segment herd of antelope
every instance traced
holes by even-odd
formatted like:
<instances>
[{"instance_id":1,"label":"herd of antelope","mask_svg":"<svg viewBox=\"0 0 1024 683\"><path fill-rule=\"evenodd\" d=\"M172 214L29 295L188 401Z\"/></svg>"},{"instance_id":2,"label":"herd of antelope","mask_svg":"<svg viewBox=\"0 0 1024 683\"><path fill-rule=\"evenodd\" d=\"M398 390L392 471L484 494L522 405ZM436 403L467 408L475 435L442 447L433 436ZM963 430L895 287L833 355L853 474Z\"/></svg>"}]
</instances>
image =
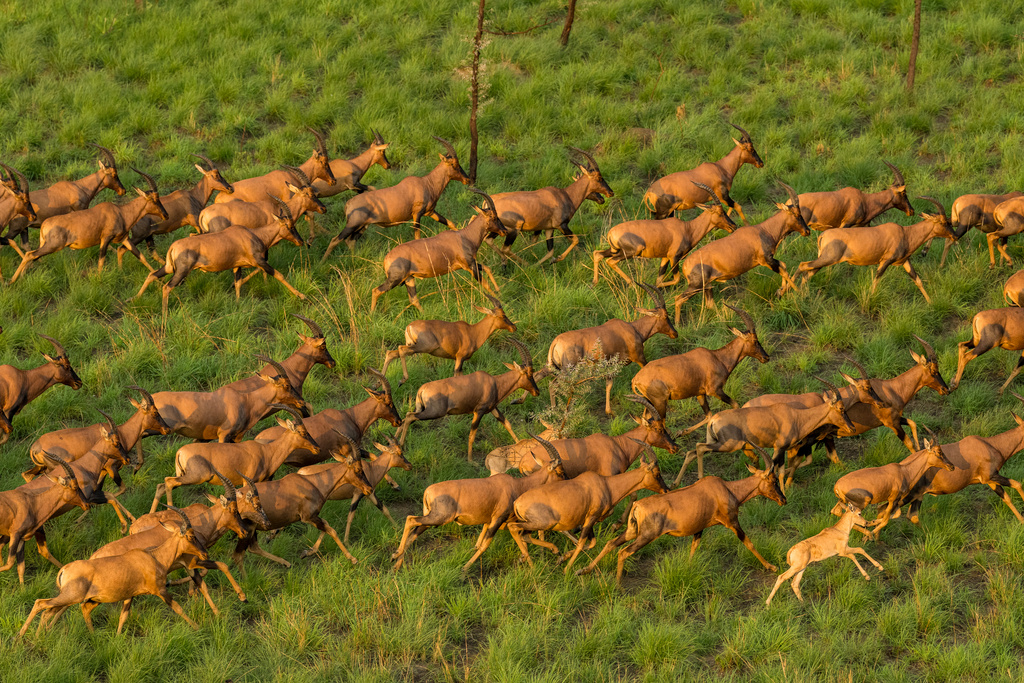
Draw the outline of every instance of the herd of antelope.
<instances>
[{"instance_id":1,"label":"herd of antelope","mask_svg":"<svg viewBox=\"0 0 1024 683\"><path fill-rule=\"evenodd\" d=\"M564 331L551 340L545 365L539 370L500 299L498 279L477 257L483 242L502 236L500 259L521 259L511 249L519 232L545 233L547 251L537 264L564 260L580 242L569 226L585 199L601 203L614 194L591 153L571 147L576 172L567 186L480 196L477 214L462 228L436 211L448 182L470 183L452 143L436 137L445 150L433 171L378 190L361 182L374 163L388 170L387 143L377 131L368 149L350 160L331 159L321 132L307 162L232 183L203 155L196 186L161 196L155 179L136 170L147 186L128 204L90 203L103 188L125 195L114 154L103 146L96 173L31 192L24 174L1 163L0 216L9 244L23 259L10 280L14 284L39 258L65 248L99 247L99 269L116 241L119 268L126 250L150 271L137 295L166 276L161 302L166 316L170 293L192 271L233 271L236 297L249 277L261 271L304 298L269 261L269 249L281 241L306 245L295 224L304 215L313 241L325 198L351 189L343 227L326 248L325 261L342 241L350 246L371 227L413 226L413 237L384 255L385 281L372 291L371 312L388 291L404 283L412 306L421 309L414 282L467 269L487 302L478 321L415 320L406 327L405 343L387 353L365 400L343 410L328 408L314 414L301 389L314 366L335 367L324 332L313 320L293 314L308 327L293 355L280 362L261 355L254 375L208 392L132 390L133 415L121 425L104 413L98 424L43 433L31 444L24 485L0 493L0 540L24 583L26 540L35 539L40 556L57 566L58 596L35 601L20 634L39 616L41 630L77 604L91 630L91 612L99 603L122 603L117 632L123 628L135 595L154 594L195 627L168 590L168 573L183 568L187 582L219 613L203 577L213 568L222 572L241 601L247 599L227 563L211 558L211 546L230 531L238 538L231 559L240 574L247 551L288 567L290 562L261 548L258 537L301 521L321 532L305 558L329 536L352 564L358 560L347 548L358 503L365 497L395 523L374 492L392 468L413 469L403 452L414 422L471 415L467 451L471 463L479 423L488 413L502 424L514 443L494 449L483 459L490 476L430 483L423 494L421 515L409 515L392 561L400 569L412 544L426 529L451 522L482 528L466 568L470 568L504 528L532 566L528 543L553 551L568 571L597 541L595 527L628 499L615 536L577 574L592 572L608 552L617 551L616 577L621 583L627 558L662 535L692 536L691 557L705 529L720 524L729 528L767 570L776 572L739 525L738 508L760 495L782 506L817 444L839 465L836 440L885 426L909 451L901 462L851 471L835 483L837 525L794 545L766 603L787 579L801 601L800 580L808 564L836 554L849 557L868 580L856 554L883 568L861 548L848 545L853 529L872 540L909 505L908 519L917 524L923 496L953 494L972 484L986 484L1024 524L1006 486L1024 497L1022 486L999 471L1024 444L1024 418L1008 432L941 445L930 429L920 442L917 424L903 415L908 404L925 387L946 396L959 385L967 362L996 346L1024 352L1024 270L1011 277L1003 290L1010 307L979 312L972 321L972 339L960 343L957 373L949 386L940 374L936 351L921 337L908 370L890 379L875 378L850 357L858 377L839 371L842 388L821 377L822 393L761 395L741 405L724 391L727 380L744 357L770 362L751 315L727 303L741 324L730 329L734 339L718 349L698 348L648 361L643 344L656 333L675 339L685 303L698 293L713 308L712 283L733 279L761 264L782 277L777 296L803 288L819 269L842 262L876 267L871 292L890 265L901 265L929 303L929 295L909 259L936 237L952 244L973 226L987 234L992 268L995 245L1008 264L1007 238L1024 230L1024 194L962 196L953 203L951 219L940 201L919 197L937 208L910 226L869 223L890 208L915 216L901 172L891 163L892 185L872 194L853 188L803 194L780 182L788 197L767 220L751 226L729 190L742 165L764 166L748 132L734 125L741 135L724 158L660 178L643 197L654 217L614 225L606 236L608 248L593 251L593 284L598 285L601 261L651 303L631 321L612 319L596 327ZM627 400L642 410L627 433L570 438L551 427L521 439L499 406L515 393L538 397L540 382L592 358L638 364ZM16 414L53 384L83 387L62 344L41 334L54 348L42 366L26 370L0 365L0 430L6 443ZM46 523L67 511L110 505L126 535L64 566L46 545ZM142 439L171 433L194 442L179 447L147 513L137 517L117 499L127 488L120 470L144 466ZM453 375L418 386L412 410L401 416L385 373L396 359L408 381L407 358L420 353L454 361ZM679 453L679 439L703 427L706 437L686 453L672 487L679 487L691 460L696 460L697 482L674 490L665 482L655 449ZM818 231L818 258L798 264L799 284L775 255L786 235ZM466 363L498 331L508 332L506 372L463 372ZM732 481L704 474L704 455L737 451L748 456L750 477ZM674 435L667 426L671 402L695 398L705 417ZM661 260L655 284L634 281L618 264L637 257ZM174 489L205 484L224 491L181 509L173 504ZM343 537L320 514L332 500L351 501ZM396 430L370 453L362 445L371 426L381 419ZM154 239L189 225L197 232L173 241L161 257ZM247 439L259 421L281 411L290 416ZM686 280L670 314L661 290ZM425 215L445 226L438 234L420 237ZM544 535L557 530L571 542L564 552ZM567 249L555 257L555 230L570 240ZM606 380L605 413L613 414L612 379ZM39 247L29 250L29 228L39 228ZM144 242L160 268L153 269L138 247ZM675 214L691 208L700 212L687 221ZM1023 355L1000 394L1024 367ZM710 396L728 407L713 413ZM286 465L297 469L275 479ZM728 234L705 241L717 229Z\"/></svg>"}]
</instances>

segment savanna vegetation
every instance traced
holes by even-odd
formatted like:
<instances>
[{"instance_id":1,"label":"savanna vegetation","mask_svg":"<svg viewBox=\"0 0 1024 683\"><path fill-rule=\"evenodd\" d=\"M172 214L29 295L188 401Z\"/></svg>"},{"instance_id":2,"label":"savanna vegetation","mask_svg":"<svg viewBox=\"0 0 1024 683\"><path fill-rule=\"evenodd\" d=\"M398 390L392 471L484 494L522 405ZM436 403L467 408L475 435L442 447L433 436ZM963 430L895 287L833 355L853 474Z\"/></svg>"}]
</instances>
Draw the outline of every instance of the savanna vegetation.
<instances>
[{"instance_id":1,"label":"savanna vegetation","mask_svg":"<svg viewBox=\"0 0 1024 683\"><path fill-rule=\"evenodd\" d=\"M209 575L221 617L177 588L184 608L201 626L195 632L152 597L137 600L124 634L115 638L116 607L101 607L91 635L74 609L42 637L14 638L34 599L53 595L56 570L29 549L26 587L12 571L0 574L0 645L8 681L621 680L985 680L1024 677L1023 527L991 492L978 487L925 502L920 527L898 519L865 548L886 567L865 583L851 562L835 558L809 568L800 604L786 587L767 610L763 602L775 579L726 529L711 529L691 560L688 540L660 538L628 561L625 585L616 588L611 558L593 575L565 577L549 555L527 569L504 534L467 576L461 572L478 531L450 526L426 532L397 574L389 566L402 531L365 503L353 528L354 567L328 542L313 560L295 559L316 537L309 526L287 530L266 546L296 564L291 570L251 557L241 604L221 575ZM703 3L580 1L569 45L558 43L564 2L487 2L478 186L490 192L569 184L568 144L591 151L616 196L600 206L587 201L571 225L583 242L563 263L501 268L496 252L485 245L480 258L496 270L503 304L540 367L551 338L565 330L634 315L647 296L612 276L591 287L590 256L611 224L647 215L640 199L654 178L720 157L732 148L730 120L748 129L766 166L742 168L731 191L753 223L770 215L785 196L777 179L803 192L847 186L881 190L891 180L883 158L902 169L912 198L925 193L946 204L966 192L1004 192L1024 186L1021 1L925 0L915 90L904 90L913 0L748 0ZM379 129L388 142L392 170L371 169L364 181L379 188L435 166L438 134L468 157L469 59L477 6L451 0L180 2L41 0L3 3L0 15L0 159L26 173L34 188L95 170L95 141L114 150L125 183L141 183L129 165L153 175L163 192L196 182L192 153L208 154L232 181L305 160L313 144L306 125L326 131L331 155L354 157ZM128 384L150 389L212 389L256 371L258 351L283 359L304 329L288 312L308 315L324 327L337 368L313 370L304 393L315 409L352 405L408 322L419 317L475 320L483 297L466 272L420 284L423 314L409 308L402 288L386 294L370 316L370 290L384 280L379 261L410 229L370 230L351 253L343 246L323 265L324 234L309 249L280 244L270 259L308 299L299 303L271 279L253 278L236 302L229 275L195 273L174 293L166 320L155 288L128 304L147 272L134 258L96 273L96 250L64 251L41 260L13 286L0 287L0 361L24 367L42 362L37 331L61 339L85 386L52 388L18 416L0 461L0 485L20 485L30 442L46 431L98 421L97 407L126 419ZM754 316L771 362L744 361L728 381L728 393L742 402L763 393L819 390L814 374L832 378L851 355L879 378L910 368L914 333L933 343L948 381L975 311L1000 306L1006 266L990 272L981 235L971 230L939 269L939 248L913 259L934 303L927 305L910 279L895 268L869 296L871 269L841 265L819 272L807 290L776 298L780 278L762 267L727 285L719 296ZM739 515L760 553L782 568L789 546L833 523L833 483L848 470L904 458L904 447L886 430L839 442L840 466L822 457L799 472L785 507L755 499ZM1009 429L1016 400L995 392L1018 358L995 350L969 365L962 385L947 398L924 390L906 412L948 441ZM431 482L485 473L464 458L469 418L451 417L412 428L406 453L415 468L395 474L403 489L380 493L396 516L419 513L421 491ZM120 534L115 515L104 509L62 517L47 530L51 549L63 562L83 557ZM728 341L734 314L701 310L698 296L685 306L677 340L655 337L646 345L648 359ZM613 393L614 418L604 417L602 390L593 391L574 434L626 431L641 408L624 400L635 365L619 373ZM145 512L182 439L145 440L147 460L121 499L136 515ZM449 374L452 362L419 355L408 360L412 380L395 391L400 413L409 408L418 384ZM441 198L440 213L462 223L478 198L456 184ZM517 354L496 337L467 367L497 372ZM777 254L791 269L816 255L814 239L795 236ZM519 434L547 404L543 394L506 410ZM486 419L477 440L477 459L510 439L498 422ZM708 456L707 471L730 479L746 475L741 455ZM674 431L698 421L701 409L689 400L668 415ZM344 225L343 194L317 222L334 234ZM521 236L514 248L532 263L544 250ZM343 526L347 505L328 504L324 517ZM622 265L652 283L655 263ZM20 260L4 247L0 265L8 278ZM660 453L663 468L673 476L683 457ZM1003 473L1020 480L1024 463L1011 459ZM180 490L181 503L200 500L201 490Z\"/></svg>"}]
</instances>

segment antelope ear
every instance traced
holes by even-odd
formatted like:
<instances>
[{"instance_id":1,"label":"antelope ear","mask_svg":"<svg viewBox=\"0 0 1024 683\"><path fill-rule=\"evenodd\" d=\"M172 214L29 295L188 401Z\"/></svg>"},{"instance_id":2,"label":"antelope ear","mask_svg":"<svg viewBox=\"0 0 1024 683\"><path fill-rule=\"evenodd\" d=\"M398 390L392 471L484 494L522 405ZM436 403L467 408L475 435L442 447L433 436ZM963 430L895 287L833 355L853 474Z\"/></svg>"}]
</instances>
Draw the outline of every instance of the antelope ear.
<instances>
[{"instance_id":1,"label":"antelope ear","mask_svg":"<svg viewBox=\"0 0 1024 683\"><path fill-rule=\"evenodd\" d=\"M376 145L376 148L381 150L385 150L389 147L391 143L389 141L388 143L380 144L381 145Z\"/></svg>"},{"instance_id":2,"label":"antelope ear","mask_svg":"<svg viewBox=\"0 0 1024 683\"><path fill-rule=\"evenodd\" d=\"M857 386L857 382L851 377L845 373L840 372L840 376L848 383L853 386Z\"/></svg>"},{"instance_id":3,"label":"antelope ear","mask_svg":"<svg viewBox=\"0 0 1024 683\"><path fill-rule=\"evenodd\" d=\"M1024 425L1024 420L1015 413L1011 412L1011 414L1014 419L1018 425Z\"/></svg>"},{"instance_id":4,"label":"antelope ear","mask_svg":"<svg viewBox=\"0 0 1024 683\"><path fill-rule=\"evenodd\" d=\"M919 364L923 365L927 363L927 359L919 354L912 350L911 349L910 353L914 361Z\"/></svg>"},{"instance_id":5,"label":"antelope ear","mask_svg":"<svg viewBox=\"0 0 1024 683\"><path fill-rule=\"evenodd\" d=\"M139 188L138 187L134 187L135 191L142 197L146 197L147 196L145 192Z\"/></svg>"},{"instance_id":6,"label":"antelope ear","mask_svg":"<svg viewBox=\"0 0 1024 683\"><path fill-rule=\"evenodd\" d=\"M386 446L385 446L378 442L373 442L373 445L378 451L383 452L387 450Z\"/></svg>"},{"instance_id":7,"label":"antelope ear","mask_svg":"<svg viewBox=\"0 0 1024 683\"><path fill-rule=\"evenodd\" d=\"M41 354L45 360L51 363L57 363L58 361L59 360L45 353Z\"/></svg>"},{"instance_id":8,"label":"antelope ear","mask_svg":"<svg viewBox=\"0 0 1024 683\"><path fill-rule=\"evenodd\" d=\"M644 426L648 425L647 424L647 420L641 416L633 416L634 421L639 425Z\"/></svg>"},{"instance_id":9,"label":"antelope ear","mask_svg":"<svg viewBox=\"0 0 1024 683\"><path fill-rule=\"evenodd\" d=\"M291 183L286 183L286 187L294 194L297 194L301 192L301 191L298 187Z\"/></svg>"},{"instance_id":10,"label":"antelope ear","mask_svg":"<svg viewBox=\"0 0 1024 683\"><path fill-rule=\"evenodd\" d=\"M776 207L780 210L784 211L788 208L787 204L775 202Z\"/></svg>"},{"instance_id":11,"label":"antelope ear","mask_svg":"<svg viewBox=\"0 0 1024 683\"><path fill-rule=\"evenodd\" d=\"M203 494L206 499L212 504L216 504L219 500L217 496L214 495L208 492L204 492ZM223 501L223 496L219 497Z\"/></svg>"},{"instance_id":12,"label":"antelope ear","mask_svg":"<svg viewBox=\"0 0 1024 683\"><path fill-rule=\"evenodd\" d=\"M129 398L129 402L137 409L138 409L142 408L142 405L133 398Z\"/></svg>"},{"instance_id":13,"label":"antelope ear","mask_svg":"<svg viewBox=\"0 0 1024 683\"><path fill-rule=\"evenodd\" d=\"M475 310L485 315L489 315L491 312L490 310L485 308L478 305L473 305L474 310Z\"/></svg>"},{"instance_id":14,"label":"antelope ear","mask_svg":"<svg viewBox=\"0 0 1024 683\"><path fill-rule=\"evenodd\" d=\"M637 310L638 314L644 316L649 316L654 315L658 312L654 309L640 308Z\"/></svg>"},{"instance_id":15,"label":"antelope ear","mask_svg":"<svg viewBox=\"0 0 1024 683\"><path fill-rule=\"evenodd\" d=\"M735 144L737 146L741 146L742 143L734 138L732 138L732 140Z\"/></svg>"},{"instance_id":16,"label":"antelope ear","mask_svg":"<svg viewBox=\"0 0 1024 683\"><path fill-rule=\"evenodd\" d=\"M734 327L730 327L729 330L734 336L739 337L743 337L744 333L738 329Z\"/></svg>"},{"instance_id":17,"label":"antelope ear","mask_svg":"<svg viewBox=\"0 0 1024 683\"><path fill-rule=\"evenodd\" d=\"M443 162L447 160L447 157L443 154L439 153L438 155L440 160Z\"/></svg>"},{"instance_id":18,"label":"antelope ear","mask_svg":"<svg viewBox=\"0 0 1024 683\"><path fill-rule=\"evenodd\" d=\"M290 431L296 431L297 427L294 421L290 419L288 419L285 424L285 427Z\"/></svg>"},{"instance_id":19,"label":"antelope ear","mask_svg":"<svg viewBox=\"0 0 1024 683\"><path fill-rule=\"evenodd\" d=\"M746 463L746 467L747 469L751 474L755 474L759 471L756 466L755 466L751 463Z\"/></svg>"},{"instance_id":20,"label":"antelope ear","mask_svg":"<svg viewBox=\"0 0 1024 683\"><path fill-rule=\"evenodd\" d=\"M932 448L933 444L931 440L927 438L926 437L923 441L925 450Z\"/></svg>"},{"instance_id":21,"label":"antelope ear","mask_svg":"<svg viewBox=\"0 0 1024 683\"><path fill-rule=\"evenodd\" d=\"M474 205L473 207L472 205L473 210L478 214L483 215L485 212L479 207Z\"/></svg>"},{"instance_id":22,"label":"antelope ear","mask_svg":"<svg viewBox=\"0 0 1024 683\"><path fill-rule=\"evenodd\" d=\"M194 167L201 173L206 174L206 172L200 165L196 164L194 164Z\"/></svg>"},{"instance_id":23,"label":"antelope ear","mask_svg":"<svg viewBox=\"0 0 1024 683\"><path fill-rule=\"evenodd\" d=\"M279 426L285 429L289 428L286 422L281 418L276 418L276 420Z\"/></svg>"}]
</instances>

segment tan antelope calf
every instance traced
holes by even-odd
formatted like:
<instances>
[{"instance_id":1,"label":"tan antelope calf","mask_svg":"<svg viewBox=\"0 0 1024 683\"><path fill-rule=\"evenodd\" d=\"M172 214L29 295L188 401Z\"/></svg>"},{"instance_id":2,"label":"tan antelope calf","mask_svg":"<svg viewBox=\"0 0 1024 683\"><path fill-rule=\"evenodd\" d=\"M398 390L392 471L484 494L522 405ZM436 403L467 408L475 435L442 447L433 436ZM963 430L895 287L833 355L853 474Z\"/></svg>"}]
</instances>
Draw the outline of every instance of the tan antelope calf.
<instances>
[{"instance_id":1,"label":"tan antelope calf","mask_svg":"<svg viewBox=\"0 0 1024 683\"><path fill-rule=\"evenodd\" d=\"M256 202L261 200L268 194L283 200L289 199L290 189L286 186L293 181L291 172L286 170L275 170L261 176L240 180L234 183L234 192L229 195L219 194L215 199L216 204L238 201ZM308 178L325 181L329 185L334 185L336 181L331 170L330 160L322 134L311 128L306 128L316 137L316 147L309 158L298 167Z\"/></svg>"},{"instance_id":2,"label":"tan antelope calf","mask_svg":"<svg viewBox=\"0 0 1024 683\"><path fill-rule=\"evenodd\" d=\"M427 216L451 229L455 228L454 224L435 210L436 205L449 182L453 180L469 185L470 179L461 166L454 148L447 140L432 136L446 148L446 153L440 155L440 163L426 176L408 176L394 186L363 192L348 200L346 204L346 227L331 240L321 262L325 261L337 246L345 240L352 249L357 238L370 226L391 227L411 222L414 230L414 238L420 238L422 217Z\"/></svg>"},{"instance_id":3,"label":"tan antelope calf","mask_svg":"<svg viewBox=\"0 0 1024 683\"><path fill-rule=\"evenodd\" d=\"M373 141L365 151L353 158L347 160L335 158L331 160L329 165L336 182L332 185L320 180L314 180L313 185L320 197L330 197L348 190L354 190L357 194L373 189L361 182L362 177L374 164L378 164L385 170L390 169L390 164L386 156L386 151L390 144L386 142L378 131L373 130Z\"/></svg>"},{"instance_id":4,"label":"tan antelope calf","mask_svg":"<svg viewBox=\"0 0 1024 683\"><path fill-rule=\"evenodd\" d=\"M1014 307L984 310L974 315L971 322L972 338L958 344L958 360L957 371L950 388L954 390L958 387L967 363L990 350L997 347L1013 351L1024 351L1024 308ZM1024 352L1018 363L998 391L1000 395L1024 367Z\"/></svg>"},{"instance_id":5,"label":"tan antelope calf","mask_svg":"<svg viewBox=\"0 0 1024 683\"><path fill-rule=\"evenodd\" d=\"M883 567L866 553L862 548L849 546L849 534L854 526L866 524L865 520L859 511L850 506L837 523L814 536L804 540L791 547L787 553L787 563L791 566L779 576L766 602L768 606L780 586L787 580L792 579L792 588L799 601L803 601L799 586L804 572L809 564L837 555L851 559L867 581L871 579L857 560L855 554L861 554L866 558L878 569L884 571Z\"/></svg>"},{"instance_id":6,"label":"tan antelope calf","mask_svg":"<svg viewBox=\"0 0 1024 683\"><path fill-rule=\"evenodd\" d=\"M868 194L856 188L848 187L833 191L809 193L802 193L799 197L802 214L809 228L818 231L866 226L876 217L892 208L903 211L907 216L914 216L914 210L908 199L905 180L899 170L888 161L882 161L893 171L894 181L887 189Z\"/></svg>"},{"instance_id":7,"label":"tan antelope calf","mask_svg":"<svg viewBox=\"0 0 1024 683\"><path fill-rule=\"evenodd\" d=\"M597 557L586 568L576 571L578 575L591 572L606 554L628 543L618 554L616 581L621 585L625 561L643 547L665 534L677 537L693 536L689 556L693 558L705 530L716 525L723 525L734 533L767 570L774 572L778 569L765 560L754 547L752 542L740 526L738 519L739 507L761 495L783 506L788 502L781 490L779 479L763 451L758 448L766 469L758 470L751 464L746 465L752 476L736 481L728 481L712 476L706 477L687 487L645 498L635 503L629 513L626 532L608 542Z\"/></svg>"},{"instance_id":8,"label":"tan antelope calf","mask_svg":"<svg viewBox=\"0 0 1024 683\"><path fill-rule=\"evenodd\" d=\"M75 390L82 388L82 382L71 364L64 347L52 337L36 333L54 347L55 355L42 354L46 364L26 370L21 370L10 365L0 365L0 407L8 427L0 439L0 444L7 442L10 431L9 427L15 417L25 406L55 384L63 384Z\"/></svg>"},{"instance_id":9,"label":"tan antelope calf","mask_svg":"<svg viewBox=\"0 0 1024 683\"><path fill-rule=\"evenodd\" d=\"M674 212L688 209L708 200L713 195L738 213L742 221L746 222L742 209L729 195L734 178L743 164L750 164L757 168L763 168L763 162L755 149L749 133L735 124L729 124L741 133L740 141L733 138L735 145L726 156L716 162L705 162L693 169L674 173L656 180L644 196L644 203L657 219L666 218ZM711 193L698 186L694 187L697 183L711 187Z\"/></svg>"},{"instance_id":10,"label":"tan antelope calf","mask_svg":"<svg viewBox=\"0 0 1024 683\"><path fill-rule=\"evenodd\" d=\"M534 376L532 362L526 345L514 338L509 339L519 352L523 363L505 363L509 371L497 376L481 371L446 379L432 381L421 385L417 391L414 410L407 413L399 429L400 437L399 442L404 446L410 425L415 421L436 419L449 415L472 415L468 441L467 459L472 463L472 450L479 424L483 417L489 413L504 425L514 441L518 441L510 423L497 406L514 391L523 389L533 396L540 394Z\"/></svg>"},{"instance_id":11,"label":"tan antelope calf","mask_svg":"<svg viewBox=\"0 0 1024 683\"><path fill-rule=\"evenodd\" d=\"M475 552L463 567L464 572L486 551L499 529L510 519L515 502L527 492L555 481L566 480L566 475L557 452L548 441L532 435L548 451L548 463L543 466L537 461L538 469L524 477L514 477L504 474L481 478L443 481L429 485L423 495L423 515L408 515L399 548L392 556L395 570L403 565L405 552L426 529L453 522L461 526L483 526L474 547Z\"/></svg>"},{"instance_id":12,"label":"tan antelope calf","mask_svg":"<svg viewBox=\"0 0 1024 683\"><path fill-rule=\"evenodd\" d=\"M461 376L463 364L497 331L504 330L515 334L516 326L507 316L499 299L484 292L492 305L491 309L473 305L475 309L486 317L474 324L461 321L416 320L405 327L405 344L386 354L382 372L386 372L389 364L397 358L401 361L403 376L399 386L409 379L406 361L407 356L425 353L436 357L455 360L454 375Z\"/></svg>"},{"instance_id":13,"label":"tan antelope calf","mask_svg":"<svg viewBox=\"0 0 1024 683\"><path fill-rule=\"evenodd\" d=\"M660 269L655 285L659 287L676 285L681 278L678 268L679 262L708 234L717 228L730 233L737 228L709 186L699 183L693 183L710 194L713 201L696 206L702 210L701 214L691 221L686 221L670 216L660 219L644 219L624 222L612 227L607 234L609 249L593 251L594 273L593 284L598 285L600 261L605 258L608 266L630 284L636 283L617 266L622 260L639 258L660 259ZM675 280L664 281L666 274L676 273Z\"/></svg>"}]
</instances>

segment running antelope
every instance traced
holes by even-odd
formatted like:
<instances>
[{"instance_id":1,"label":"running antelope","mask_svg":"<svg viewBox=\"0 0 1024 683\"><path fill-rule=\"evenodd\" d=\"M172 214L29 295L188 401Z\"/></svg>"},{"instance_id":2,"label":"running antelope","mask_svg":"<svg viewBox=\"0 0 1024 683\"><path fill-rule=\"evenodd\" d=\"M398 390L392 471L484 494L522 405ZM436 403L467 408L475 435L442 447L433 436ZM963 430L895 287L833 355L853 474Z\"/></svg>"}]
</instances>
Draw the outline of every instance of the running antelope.
<instances>
[{"instance_id":1,"label":"running antelope","mask_svg":"<svg viewBox=\"0 0 1024 683\"><path fill-rule=\"evenodd\" d=\"M802 193L799 197L802 214L809 228L818 231L866 226L876 217L892 208L903 211L907 216L914 216L914 210L907 197L905 180L899 170L889 162L882 160L893 172L894 179L892 184L884 190L872 193L866 193L856 188L848 187L835 191L808 193Z\"/></svg>"},{"instance_id":2,"label":"running antelope","mask_svg":"<svg viewBox=\"0 0 1024 683\"><path fill-rule=\"evenodd\" d=\"M199 232L210 233L219 232L232 226L241 226L254 230L273 223L282 209L282 200L294 222L309 212L324 214L327 209L319 199L319 195L307 176L298 167L284 167L292 173L299 182L298 186L290 180L285 184L291 195L283 200L273 195L249 201L233 201L212 205L202 209L198 216Z\"/></svg>"},{"instance_id":3,"label":"running antelope","mask_svg":"<svg viewBox=\"0 0 1024 683\"><path fill-rule=\"evenodd\" d=\"M63 384L75 390L82 388L82 382L72 366L63 346L53 338L42 334L38 335L53 345L55 352L53 356L43 353L46 364L26 370L21 370L10 365L0 365L0 408L9 427L15 417L25 406L55 384ZM0 439L0 444L5 443L9 435L9 428Z\"/></svg>"},{"instance_id":4,"label":"running antelope","mask_svg":"<svg viewBox=\"0 0 1024 683\"><path fill-rule=\"evenodd\" d=\"M974 315L971 322L972 334L971 339L958 343L958 360L957 371L950 388L952 391L958 387L967 363L990 350L997 347L1012 351L1024 351L1024 309L1016 306L1012 307L984 310ZM1000 395L1019 373L1024 365L1024 352L1015 367L998 391Z\"/></svg>"},{"instance_id":5,"label":"running antelope","mask_svg":"<svg viewBox=\"0 0 1024 683\"><path fill-rule=\"evenodd\" d=\"M331 171L337 181L332 185L320 180L315 180L313 185L319 197L330 197L348 190L354 190L357 194L373 189L361 182L363 176L374 164L378 164L385 170L390 169L390 164L386 156L386 151L390 144L386 142L378 131L373 130L373 141L366 150L354 158L347 160L333 158L330 162Z\"/></svg>"},{"instance_id":6,"label":"running antelope","mask_svg":"<svg viewBox=\"0 0 1024 683\"><path fill-rule=\"evenodd\" d=\"M995 262L993 254L993 246L997 247L1000 253L1001 261L1005 261L1007 265L1014 265L1006 249L1009 237L1024 232L1024 195L1006 200L997 205L993 211L993 218L996 225L996 229L987 234L990 257L990 269L995 267Z\"/></svg>"},{"instance_id":7,"label":"running antelope","mask_svg":"<svg viewBox=\"0 0 1024 683\"><path fill-rule=\"evenodd\" d=\"M278 169L263 175L233 182L234 192L229 195L221 194L215 198L215 205L235 201L259 202L269 194L283 200L288 200L291 191L288 185L293 182L292 171ZM321 133L311 128L306 128L316 137L316 147L310 157L298 167L304 175L313 180L323 180L329 185L335 185L335 178L331 170L329 157L324 139Z\"/></svg>"},{"instance_id":8,"label":"running antelope","mask_svg":"<svg viewBox=\"0 0 1024 683\"><path fill-rule=\"evenodd\" d=\"M1024 196L1024 193L1014 191L1003 195L987 194L969 194L958 197L951 206L951 222L955 230L956 240L946 240L940 263L940 268L944 266L949 251L953 243L961 238L973 227L987 236L998 229L994 216L995 208L1006 201ZM991 269L995 267L994 240L988 240ZM923 256L927 254L929 245L925 245L921 252ZM1003 247L1007 243L1006 238L1002 237Z\"/></svg>"},{"instance_id":9,"label":"running antelope","mask_svg":"<svg viewBox=\"0 0 1024 683\"><path fill-rule=\"evenodd\" d=\"M21 217L30 223L35 222L37 218L31 199L27 180L23 174L1 162L0 165L10 177L0 182L0 231L7 227L15 218ZM9 244L23 257L23 252L14 241L0 236L0 245Z\"/></svg>"}]
</instances>

